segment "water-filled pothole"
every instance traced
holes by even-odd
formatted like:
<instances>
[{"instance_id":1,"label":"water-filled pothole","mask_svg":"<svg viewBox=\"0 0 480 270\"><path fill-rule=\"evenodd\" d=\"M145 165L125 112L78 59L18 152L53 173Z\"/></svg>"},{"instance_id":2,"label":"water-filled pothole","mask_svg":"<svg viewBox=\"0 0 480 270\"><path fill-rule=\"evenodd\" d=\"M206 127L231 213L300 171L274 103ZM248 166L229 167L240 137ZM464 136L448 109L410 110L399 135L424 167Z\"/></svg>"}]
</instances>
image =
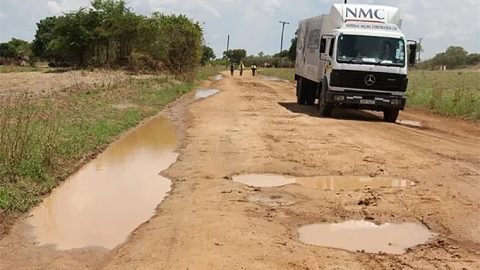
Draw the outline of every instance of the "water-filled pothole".
<instances>
[{"instance_id":1,"label":"water-filled pothole","mask_svg":"<svg viewBox=\"0 0 480 270\"><path fill-rule=\"evenodd\" d=\"M423 124L421 122L408 120L397 120L397 123L401 125L413 127L423 127Z\"/></svg>"},{"instance_id":2,"label":"water-filled pothole","mask_svg":"<svg viewBox=\"0 0 480 270\"><path fill-rule=\"evenodd\" d=\"M28 222L35 227L33 233L39 244L54 244L61 250L94 246L98 246L110 249L123 242L131 231L150 218L155 212L155 208L165 197L171 188L171 181L158 174L176 161L178 154L174 152L178 139L175 126L163 117L157 117L140 126L112 145L96 158L71 177L66 183L57 189L37 207L33 210Z\"/></svg>"},{"instance_id":3,"label":"water-filled pothole","mask_svg":"<svg viewBox=\"0 0 480 270\"><path fill-rule=\"evenodd\" d=\"M219 74L215 76L214 79L214 80L218 81L223 79L223 75Z\"/></svg>"},{"instance_id":4,"label":"water-filled pothole","mask_svg":"<svg viewBox=\"0 0 480 270\"><path fill-rule=\"evenodd\" d=\"M206 98L218 93L219 91L220 90L212 89L205 89L203 90L197 90L195 96L197 98Z\"/></svg>"},{"instance_id":5,"label":"water-filled pothole","mask_svg":"<svg viewBox=\"0 0 480 270\"><path fill-rule=\"evenodd\" d=\"M262 79L269 81L277 81L288 82L288 80L284 80L276 77L266 76L267 75L262 75Z\"/></svg>"},{"instance_id":6,"label":"water-filled pothole","mask_svg":"<svg viewBox=\"0 0 480 270\"><path fill-rule=\"evenodd\" d=\"M232 176L233 181L256 187L274 187L283 186L289 184L295 183L295 178L288 178L284 176L279 175L257 174L246 174L242 175Z\"/></svg>"},{"instance_id":7,"label":"water-filled pothole","mask_svg":"<svg viewBox=\"0 0 480 270\"><path fill-rule=\"evenodd\" d=\"M341 249L354 252L361 251L372 253L376 253L383 252L391 254L401 254L405 253L407 249L427 242L437 235L420 224L412 223L393 224L389 223L379 225L361 220L359 221L348 221L340 223L332 223L307 225L298 229L299 239L302 243L319 246Z\"/></svg>"},{"instance_id":8,"label":"water-filled pothole","mask_svg":"<svg viewBox=\"0 0 480 270\"><path fill-rule=\"evenodd\" d=\"M315 189L338 191L339 190L352 190L361 189L367 187L374 188L391 187L404 188L412 186L416 184L412 181L398 178L386 177L376 176L378 177L362 176L322 176L318 177L305 177L297 178L295 182L302 186Z\"/></svg>"},{"instance_id":9,"label":"water-filled pothole","mask_svg":"<svg viewBox=\"0 0 480 270\"><path fill-rule=\"evenodd\" d=\"M288 177L280 175L256 174L245 174L245 175L232 176L233 181L256 187L277 187L295 183L308 188L327 190L354 190L368 187L372 188L391 187L409 187L415 184L413 181L402 179L387 177L368 177L356 176L328 176L306 177Z\"/></svg>"}]
</instances>

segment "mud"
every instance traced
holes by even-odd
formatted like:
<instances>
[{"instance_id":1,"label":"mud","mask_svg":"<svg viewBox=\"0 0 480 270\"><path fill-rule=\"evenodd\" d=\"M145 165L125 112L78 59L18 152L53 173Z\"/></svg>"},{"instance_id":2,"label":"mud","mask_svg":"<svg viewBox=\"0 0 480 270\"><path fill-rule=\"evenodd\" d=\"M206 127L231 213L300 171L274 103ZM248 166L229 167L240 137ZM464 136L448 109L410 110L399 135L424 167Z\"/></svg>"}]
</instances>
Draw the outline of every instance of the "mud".
<instances>
[{"instance_id":1,"label":"mud","mask_svg":"<svg viewBox=\"0 0 480 270\"><path fill-rule=\"evenodd\" d=\"M390 224L390 223L379 225L370 222L359 220L361 221L348 221L340 223L326 224L317 224L304 226L299 229L299 240L306 244L335 248L355 252L380 253L397 254L403 254L409 249L427 242L433 239L436 235L423 226L415 223Z\"/></svg>"},{"instance_id":2,"label":"mud","mask_svg":"<svg viewBox=\"0 0 480 270\"><path fill-rule=\"evenodd\" d=\"M206 98L216 94L220 91L219 90L213 89L204 89L202 90L197 90L195 96L197 98Z\"/></svg>"},{"instance_id":3,"label":"mud","mask_svg":"<svg viewBox=\"0 0 480 270\"><path fill-rule=\"evenodd\" d=\"M126 238L138 225L147 220L154 214L156 205L160 203L170 190L171 180L158 175L176 161L178 154L174 152L177 142L176 128L165 117L156 117L131 132L114 144L74 175L63 185L52 193L49 197L45 198L42 204L33 210L27 222L34 227L33 232L37 243L41 245L50 244L56 245L58 249L63 250L96 246L110 249L123 242Z\"/></svg>"}]
</instances>

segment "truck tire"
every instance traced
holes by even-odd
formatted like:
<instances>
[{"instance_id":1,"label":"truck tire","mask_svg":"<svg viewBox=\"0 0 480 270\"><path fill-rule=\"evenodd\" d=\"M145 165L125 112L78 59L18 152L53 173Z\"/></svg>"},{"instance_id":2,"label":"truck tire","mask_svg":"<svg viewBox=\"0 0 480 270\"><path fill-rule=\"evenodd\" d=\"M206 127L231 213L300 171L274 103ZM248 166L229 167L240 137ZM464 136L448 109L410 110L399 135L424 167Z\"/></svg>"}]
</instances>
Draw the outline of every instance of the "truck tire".
<instances>
[{"instance_id":1,"label":"truck tire","mask_svg":"<svg viewBox=\"0 0 480 270\"><path fill-rule=\"evenodd\" d=\"M305 91L304 80L303 78L299 78L297 81L296 93L297 99L297 103L301 105L305 105L306 102L305 97Z\"/></svg>"},{"instance_id":2,"label":"truck tire","mask_svg":"<svg viewBox=\"0 0 480 270\"><path fill-rule=\"evenodd\" d=\"M385 121L392 123L396 123L396 121L399 115L400 110L398 109L388 109L383 111Z\"/></svg>"},{"instance_id":3,"label":"truck tire","mask_svg":"<svg viewBox=\"0 0 480 270\"><path fill-rule=\"evenodd\" d=\"M319 97L318 108L320 112L320 115L324 117L330 117L333 111L334 105L326 102L326 83L322 83L322 84L319 84L319 86L321 85L321 90L319 93Z\"/></svg>"},{"instance_id":4,"label":"truck tire","mask_svg":"<svg viewBox=\"0 0 480 270\"><path fill-rule=\"evenodd\" d=\"M313 84L314 83L309 83L309 85L310 87L306 87L305 91L306 93L306 104L310 106L311 106L315 105L316 97L316 91L314 91L313 87L311 87Z\"/></svg>"}]
</instances>

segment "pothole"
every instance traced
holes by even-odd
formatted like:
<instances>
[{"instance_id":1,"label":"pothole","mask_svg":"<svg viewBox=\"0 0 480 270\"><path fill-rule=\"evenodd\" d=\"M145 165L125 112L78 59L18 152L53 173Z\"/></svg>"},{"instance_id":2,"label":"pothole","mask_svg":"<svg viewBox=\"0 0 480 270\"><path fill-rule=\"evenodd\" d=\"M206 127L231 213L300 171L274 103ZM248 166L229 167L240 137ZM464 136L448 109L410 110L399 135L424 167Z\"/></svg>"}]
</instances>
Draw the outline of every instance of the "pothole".
<instances>
[{"instance_id":1,"label":"pothole","mask_svg":"<svg viewBox=\"0 0 480 270\"><path fill-rule=\"evenodd\" d=\"M309 188L324 190L330 190L334 191L343 190L351 190L362 189L366 187L375 188L389 187L402 188L406 188L415 185L415 182L409 180L397 178L376 176L378 177L362 176L321 176L317 177L305 177L297 178L296 181L299 185Z\"/></svg>"},{"instance_id":2,"label":"pothole","mask_svg":"<svg viewBox=\"0 0 480 270\"><path fill-rule=\"evenodd\" d=\"M258 174L246 174L242 175L232 176L233 181L256 187L276 187L283 186L289 184L295 183L295 178L288 178L280 175Z\"/></svg>"},{"instance_id":3,"label":"pothole","mask_svg":"<svg viewBox=\"0 0 480 270\"><path fill-rule=\"evenodd\" d=\"M401 125L413 127L423 127L423 124L421 122L408 120L397 120L397 123Z\"/></svg>"},{"instance_id":4,"label":"pothole","mask_svg":"<svg viewBox=\"0 0 480 270\"><path fill-rule=\"evenodd\" d=\"M232 177L233 181L256 187L278 187L296 183L304 187L315 189L336 191L339 190L352 190L361 189L367 187L373 188L392 187L404 188L414 186L415 182L409 180L397 178L387 177L354 176L328 176L306 177L288 177L280 175L262 174L245 174Z\"/></svg>"},{"instance_id":5,"label":"pothole","mask_svg":"<svg viewBox=\"0 0 480 270\"><path fill-rule=\"evenodd\" d=\"M407 223L397 224L387 223L380 225L361 220L359 221L348 221L340 223L313 224L304 226L298 229L299 236L299 240L303 243L311 245L327 247L345 250L355 252L362 251L370 253L377 253L382 252L392 254L403 254L408 249L427 242L437 235L420 224L412 223Z\"/></svg>"},{"instance_id":6,"label":"pothole","mask_svg":"<svg viewBox=\"0 0 480 270\"><path fill-rule=\"evenodd\" d=\"M247 200L250 202L262 204L273 207L278 206L287 206L292 205L296 202L283 196L269 195L271 196L258 195L248 196Z\"/></svg>"},{"instance_id":7,"label":"pothole","mask_svg":"<svg viewBox=\"0 0 480 270\"><path fill-rule=\"evenodd\" d=\"M155 213L156 206L164 199L171 188L171 181L159 175L161 171L165 170L176 161L178 154L174 152L178 140L176 128L169 120L163 117L157 117L128 133L125 137L114 143L95 159L85 166L58 188L37 207L33 209L27 221L34 226L33 234L39 244L54 244L60 250L97 246L111 249L123 242L134 229L147 220Z\"/></svg>"},{"instance_id":8,"label":"pothole","mask_svg":"<svg viewBox=\"0 0 480 270\"><path fill-rule=\"evenodd\" d=\"M214 80L218 81L223 79L223 75L219 74L220 75L216 75L214 78Z\"/></svg>"},{"instance_id":9,"label":"pothole","mask_svg":"<svg viewBox=\"0 0 480 270\"><path fill-rule=\"evenodd\" d=\"M205 89L203 90L197 90L195 96L197 98L206 98L218 93L219 91L220 90L212 89Z\"/></svg>"}]
</instances>

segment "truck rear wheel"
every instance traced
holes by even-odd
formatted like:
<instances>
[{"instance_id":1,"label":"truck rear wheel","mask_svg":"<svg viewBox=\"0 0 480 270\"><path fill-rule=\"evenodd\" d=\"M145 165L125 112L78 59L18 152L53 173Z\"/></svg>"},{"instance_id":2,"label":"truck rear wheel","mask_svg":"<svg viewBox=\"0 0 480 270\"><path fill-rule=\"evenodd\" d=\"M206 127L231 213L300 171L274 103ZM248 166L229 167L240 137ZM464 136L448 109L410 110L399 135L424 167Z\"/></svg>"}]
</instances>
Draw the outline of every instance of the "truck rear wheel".
<instances>
[{"instance_id":1,"label":"truck rear wheel","mask_svg":"<svg viewBox=\"0 0 480 270\"><path fill-rule=\"evenodd\" d=\"M306 97L305 93L305 89L304 82L303 78L299 78L297 81L296 93L297 99L297 103L301 105L305 105L306 102L305 97Z\"/></svg>"},{"instance_id":2,"label":"truck rear wheel","mask_svg":"<svg viewBox=\"0 0 480 270\"><path fill-rule=\"evenodd\" d=\"M322 83L321 86L322 87L320 93L319 92L319 97L318 108L320 112L320 115L326 117L330 117L333 111L334 105L326 102L326 90L324 86L324 83Z\"/></svg>"},{"instance_id":3,"label":"truck rear wheel","mask_svg":"<svg viewBox=\"0 0 480 270\"><path fill-rule=\"evenodd\" d=\"M383 111L385 121L392 123L396 123L396 121L399 115L400 110L398 109L388 109Z\"/></svg>"}]
</instances>

